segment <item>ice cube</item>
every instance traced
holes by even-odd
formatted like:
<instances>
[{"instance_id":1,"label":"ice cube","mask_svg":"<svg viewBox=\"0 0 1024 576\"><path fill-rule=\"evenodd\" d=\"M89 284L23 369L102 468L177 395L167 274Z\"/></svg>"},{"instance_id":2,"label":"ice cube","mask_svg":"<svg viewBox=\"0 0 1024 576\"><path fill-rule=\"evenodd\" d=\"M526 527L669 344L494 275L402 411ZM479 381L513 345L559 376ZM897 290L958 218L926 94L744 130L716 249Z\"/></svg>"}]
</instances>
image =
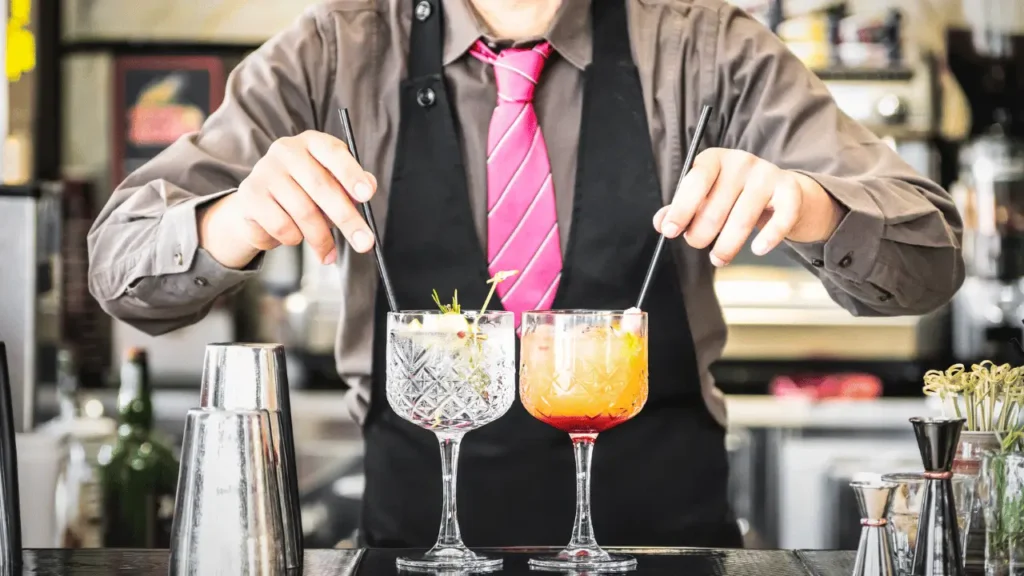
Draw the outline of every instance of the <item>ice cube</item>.
<instances>
[{"instance_id":1,"label":"ice cube","mask_svg":"<svg viewBox=\"0 0 1024 576\"><path fill-rule=\"evenodd\" d=\"M638 334L641 332L642 326L642 316L640 308L633 307L625 310L623 317L621 327L622 331Z\"/></svg>"}]
</instances>

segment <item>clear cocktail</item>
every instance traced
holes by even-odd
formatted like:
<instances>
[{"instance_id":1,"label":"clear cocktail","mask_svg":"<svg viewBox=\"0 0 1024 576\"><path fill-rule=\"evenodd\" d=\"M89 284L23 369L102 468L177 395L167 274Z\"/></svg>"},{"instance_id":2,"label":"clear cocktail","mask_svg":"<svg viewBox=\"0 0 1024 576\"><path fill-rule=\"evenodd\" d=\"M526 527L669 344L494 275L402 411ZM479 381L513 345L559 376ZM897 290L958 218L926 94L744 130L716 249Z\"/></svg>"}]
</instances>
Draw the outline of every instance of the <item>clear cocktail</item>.
<instances>
[{"instance_id":1,"label":"clear cocktail","mask_svg":"<svg viewBox=\"0 0 1024 576\"><path fill-rule=\"evenodd\" d=\"M611 555L599 547L594 536L590 511L590 466L593 447L598 434L637 416L648 397L647 314L640 312L576 311L548 311L523 314L520 377L520 393L523 404L532 416L568 433L573 441L577 470L577 507L575 524L569 546L553 557L530 559L531 566L545 569L607 571L631 569L637 564L633 558Z\"/></svg>"},{"instance_id":2,"label":"clear cocktail","mask_svg":"<svg viewBox=\"0 0 1024 576\"><path fill-rule=\"evenodd\" d=\"M387 398L392 409L401 417L436 434L440 445L443 483L442 518L437 542L431 550L417 558L399 558L398 567L409 570L428 570L486 571L501 568L501 560L483 557L467 549L463 543L457 519L456 502L457 461L460 443L466 433L494 421L507 412L515 398L515 339L513 314L506 312L460 312L425 311L419 312L389 313L388 318L387 351Z\"/></svg>"}]
</instances>

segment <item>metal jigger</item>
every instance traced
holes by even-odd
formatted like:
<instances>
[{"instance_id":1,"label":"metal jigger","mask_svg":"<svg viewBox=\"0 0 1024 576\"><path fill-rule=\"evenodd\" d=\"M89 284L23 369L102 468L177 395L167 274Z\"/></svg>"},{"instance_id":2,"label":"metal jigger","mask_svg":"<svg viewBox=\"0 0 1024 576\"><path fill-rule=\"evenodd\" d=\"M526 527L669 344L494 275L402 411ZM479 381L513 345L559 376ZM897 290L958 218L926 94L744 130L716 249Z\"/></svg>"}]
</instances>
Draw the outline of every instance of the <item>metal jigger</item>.
<instances>
[{"instance_id":1,"label":"metal jigger","mask_svg":"<svg viewBox=\"0 0 1024 576\"><path fill-rule=\"evenodd\" d=\"M303 538L297 480L296 460L284 347L278 344L209 344L206 351L200 401L201 407L222 410L252 410L267 411L270 415L270 428L281 500L280 504L285 542L285 558L288 569L301 569L303 560Z\"/></svg>"},{"instance_id":2,"label":"metal jigger","mask_svg":"<svg viewBox=\"0 0 1024 576\"><path fill-rule=\"evenodd\" d=\"M853 576L894 576L896 572L890 541L885 529L888 514L896 484L889 482L852 482L850 485L855 492L861 516L862 529L854 568Z\"/></svg>"},{"instance_id":3,"label":"metal jigger","mask_svg":"<svg viewBox=\"0 0 1024 576\"><path fill-rule=\"evenodd\" d=\"M952 482L952 465L965 419L929 418L911 418L924 466L926 483L920 511L913 566L912 576L964 576L964 571L961 547L961 537L956 512Z\"/></svg>"}]
</instances>

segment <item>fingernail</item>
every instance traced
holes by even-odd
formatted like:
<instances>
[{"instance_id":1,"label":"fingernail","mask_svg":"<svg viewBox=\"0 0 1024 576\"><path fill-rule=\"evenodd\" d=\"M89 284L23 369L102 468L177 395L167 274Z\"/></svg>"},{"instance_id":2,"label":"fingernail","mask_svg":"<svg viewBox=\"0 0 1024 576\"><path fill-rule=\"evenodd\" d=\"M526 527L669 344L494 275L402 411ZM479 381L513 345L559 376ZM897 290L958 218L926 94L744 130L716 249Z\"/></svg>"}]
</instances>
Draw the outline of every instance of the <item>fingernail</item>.
<instances>
[{"instance_id":1,"label":"fingernail","mask_svg":"<svg viewBox=\"0 0 1024 576\"><path fill-rule=\"evenodd\" d=\"M362 202L366 202L371 198L372 194L372 189L366 182L360 182L355 185L354 194L357 200Z\"/></svg>"},{"instance_id":2,"label":"fingernail","mask_svg":"<svg viewBox=\"0 0 1024 576\"><path fill-rule=\"evenodd\" d=\"M337 257L337 252L336 248L332 248L332 250L325 256L323 260L323 264L328 265L332 264L336 261Z\"/></svg>"},{"instance_id":3,"label":"fingernail","mask_svg":"<svg viewBox=\"0 0 1024 576\"><path fill-rule=\"evenodd\" d=\"M371 246L372 240L369 234L362 230L358 230L353 235L351 241L353 248L360 252L366 252Z\"/></svg>"},{"instance_id":4,"label":"fingernail","mask_svg":"<svg viewBox=\"0 0 1024 576\"><path fill-rule=\"evenodd\" d=\"M680 230L679 226L674 223L669 221L665 221L662 225L662 234L669 238L674 238L679 234Z\"/></svg>"},{"instance_id":5,"label":"fingernail","mask_svg":"<svg viewBox=\"0 0 1024 576\"><path fill-rule=\"evenodd\" d=\"M756 238L751 245L751 249L754 254L758 256L763 256L767 251L767 243L764 239L760 238Z\"/></svg>"},{"instance_id":6,"label":"fingernail","mask_svg":"<svg viewBox=\"0 0 1024 576\"><path fill-rule=\"evenodd\" d=\"M727 263L713 254L710 255L710 260L713 266L716 267L721 267L723 266Z\"/></svg>"}]
</instances>

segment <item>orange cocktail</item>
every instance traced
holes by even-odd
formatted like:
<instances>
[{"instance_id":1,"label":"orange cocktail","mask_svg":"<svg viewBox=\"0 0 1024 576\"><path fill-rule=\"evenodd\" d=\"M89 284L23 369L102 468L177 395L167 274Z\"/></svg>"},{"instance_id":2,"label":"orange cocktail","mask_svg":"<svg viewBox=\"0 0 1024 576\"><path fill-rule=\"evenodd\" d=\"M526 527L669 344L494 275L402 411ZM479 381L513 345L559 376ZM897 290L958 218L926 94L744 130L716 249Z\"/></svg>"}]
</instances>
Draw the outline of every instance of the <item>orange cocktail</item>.
<instances>
[{"instance_id":1,"label":"orange cocktail","mask_svg":"<svg viewBox=\"0 0 1024 576\"><path fill-rule=\"evenodd\" d=\"M613 556L599 547L593 533L590 510L590 463L595 440L599 434L636 416L645 405L648 395L647 314L642 312L574 311L548 311L523 314L520 365L520 396L525 407L532 416L569 434L573 444L577 469L577 505L576 520L569 546L552 557L530 559L533 568L561 570L629 570L636 566L636 560L627 556Z\"/></svg>"},{"instance_id":2,"label":"orange cocktail","mask_svg":"<svg viewBox=\"0 0 1024 576\"><path fill-rule=\"evenodd\" d=\"M628 318L594 318L582 323L571 316L556 319L553 314L550 322L527 328L522 336L520 385L521 399L528 412L537 419L568 433L600 433L632 418L641 410L648 396L647 349L646 329L639 314L635 322Z\"/></svg>"}]
</instances>

